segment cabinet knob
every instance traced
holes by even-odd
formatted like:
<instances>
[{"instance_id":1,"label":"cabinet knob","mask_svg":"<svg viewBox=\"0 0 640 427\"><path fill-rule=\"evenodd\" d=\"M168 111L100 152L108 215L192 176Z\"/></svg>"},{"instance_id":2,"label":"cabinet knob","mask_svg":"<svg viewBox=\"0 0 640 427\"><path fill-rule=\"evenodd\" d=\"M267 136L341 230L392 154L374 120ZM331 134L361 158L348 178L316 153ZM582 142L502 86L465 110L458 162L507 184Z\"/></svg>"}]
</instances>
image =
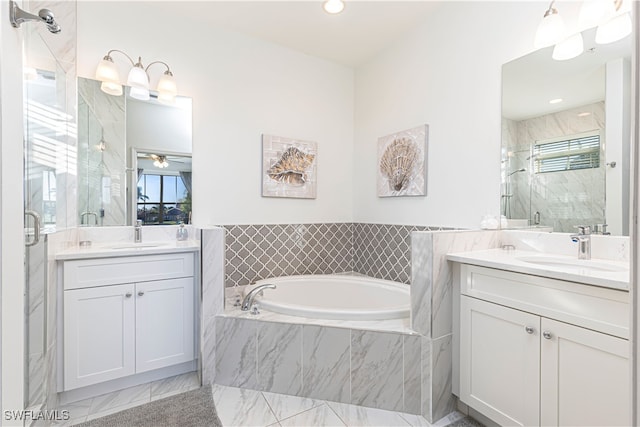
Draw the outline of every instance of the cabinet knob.
<instances>
[{"instance_id":1,"label":"cabinet knob","mask_svg":"<svg viewBox=\"0 0 640 427\"><path fill-rule=\"evenodd\" d=\"M543 332L543 337L546 339L550 339L552 338L552 334L550 332L546 331Z\"/></svg>"},{"instance_id":2,"label":"cabinet knob","mask_svg":"<svg viewBox=\"0 0 640 427\"><path fill-rule=\"evenodd\" d=\"M132 295L132 293L131 292L127 292L125 295L126 298L130 298Z\"/></svg>"},{"instance_id":3,"label":"cabinet knob","mask_svg":"<svg viewBox=\"0 0 640 427\"><path fill-rule=\"evenodd\" d=\"M138 294L138 296L143 296L144 294L144 292L143 291L139 291Z\"/></svg>"},{"instance_id":4,"label":"cabinet knob","mask_svg":"<svg viewBox=\"0 0 640 427\"><path fill-rule=\"evenodd\" d=\"M526 326L525 329L526 333L531 334L532 334L536 331L535 330L534 328L530 326Z\"/></svg>"}]
</instances>

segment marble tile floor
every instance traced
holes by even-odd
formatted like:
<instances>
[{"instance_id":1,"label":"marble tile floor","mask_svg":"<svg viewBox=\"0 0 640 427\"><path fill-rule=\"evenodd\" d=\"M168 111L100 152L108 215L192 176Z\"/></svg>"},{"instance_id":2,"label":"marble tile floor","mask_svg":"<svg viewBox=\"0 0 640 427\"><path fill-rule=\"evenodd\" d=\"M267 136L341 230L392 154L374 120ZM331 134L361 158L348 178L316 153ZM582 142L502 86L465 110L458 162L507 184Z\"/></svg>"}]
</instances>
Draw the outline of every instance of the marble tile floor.
<instances>
[{"instance_id":1,"label":"marble tile floor","mask_svg":"<svg viewBox=\"0 0 640 427\"><path fill-rule=\"evenodd\" d=\"M240 426L244 427L325 426L403 426L444 427L465 417L456 411L432 425L423 417L416 415L327 401L218 385L213 385L213 397L219 417L225 427ZM69 426L104 416L176 394L198 388L200 385L197 373L193 372L173 377L64 405L58 410L69 410L70 420L54 424L56 427Z\"/></svg>"},{"instance_id":2,"label":"marble tile floor","mask_svg":"<svg viewBox=\"0 0 640 427\"><path fill-rule=\"evenodd\" d=\"M213 385L213 397L220 420L225 427L238 426L246 427L251 426L259 427L312 426L398 426L407 427L411 426L444 427L465 417L457 412L453 413L434 424L429 424L425 418L421 416L328 401L251 390L218 385Z\"/></svg>"},{"instance_id":3,"label":"marble tile floor","mask_svg":"<svg viewBox=\"0 0 640 427\"><path fill-rule=\"evenodd\" d=\"M63 405L58 410L69 410L70 420L52 424L57 427L70 426L114 413L173 395L199 388L200 381L196 371L167 378L110 393Z\"/></svg>"}]
</instances>

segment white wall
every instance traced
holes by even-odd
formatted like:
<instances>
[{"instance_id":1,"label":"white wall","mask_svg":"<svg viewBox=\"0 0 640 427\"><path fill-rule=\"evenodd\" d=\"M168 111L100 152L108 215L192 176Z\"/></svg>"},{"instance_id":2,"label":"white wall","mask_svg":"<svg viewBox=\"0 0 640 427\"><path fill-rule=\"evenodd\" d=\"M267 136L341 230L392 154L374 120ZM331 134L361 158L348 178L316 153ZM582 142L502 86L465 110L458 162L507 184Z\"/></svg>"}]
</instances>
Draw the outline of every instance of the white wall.
<instances>
[{"instance_id":1,"label":"white wall","mask_svg":"<svg viewBox=\"0 0 640 427\"><path fill-rule=\"evenodd\" d=\"M536 28L548 4L537 2L442 2L435 13L421 26L356 71L356 94L355 183L354 220L361 222L437 225L477 228L484 213L498 214L500 205L501 65L533 51L533 40ZM427 197L381 198L376 197L376 174L377 138L425 123L429 125ZM577 20L577 7L569 2L563 2L558 6L570 27L573 14Z\"/></svg>"},{"instance_id":2,"label":"white wall","mask_svg":"<svg viewBox=\"0 0 640 427\"><path fill-rule=\"evenodd\" d=\"M353 70L265 42L177 18L177 12L169 13L167 3L161 9L147 2L78 2L78 70L81 77L93 77L97 63L109 49L121 49L133 56L141 55L145 65L154 60L163 60L170 65L179 86L179 94L193 97L193 114L194 224L318 222L351 221L353 208L352 172L353 164ZM261 198L261 133L314 141L318 142L318 192L315 200ZM125 75L125 60L114 53L114 59ZM163 69L151 68L152 86Z\"/></svg>"}]
</instances>

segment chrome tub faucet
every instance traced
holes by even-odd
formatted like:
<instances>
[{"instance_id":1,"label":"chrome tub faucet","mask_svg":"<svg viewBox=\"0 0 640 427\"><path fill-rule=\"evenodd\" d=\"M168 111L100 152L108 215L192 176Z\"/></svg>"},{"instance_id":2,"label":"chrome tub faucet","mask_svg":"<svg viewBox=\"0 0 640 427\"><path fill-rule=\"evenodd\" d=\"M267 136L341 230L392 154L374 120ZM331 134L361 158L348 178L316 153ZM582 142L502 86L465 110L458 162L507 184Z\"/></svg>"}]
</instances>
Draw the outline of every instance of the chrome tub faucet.
<instances>
[{"instance_id":1,"label":"chrome tub faucet","mask_svg":"<svg viewBox=\"0 0 640 427\"><path fill-rule=\"evenodd\" d=\"M578 259L585 260L591 259L591 230L590 226L577 226L578 232L577 234L572 234L570 237L572 241L578 243Z\"/></svg>"},{"instance_id":2,"label":"chrome tub faucet","mask_svg":"<svg viewBox=\"0 0 640 427\"><path fill-rule=\"evenodd\" d=\"M257 295L262 293L264 289L276 289L276 285L272 284L265 284L258 286L249 292L245 297L241 305L241 311L248 311L251 309L252 314L259 314L259 311L257 310L257 306L254 306L254 300Z\"/></svg>"}]
</instances>

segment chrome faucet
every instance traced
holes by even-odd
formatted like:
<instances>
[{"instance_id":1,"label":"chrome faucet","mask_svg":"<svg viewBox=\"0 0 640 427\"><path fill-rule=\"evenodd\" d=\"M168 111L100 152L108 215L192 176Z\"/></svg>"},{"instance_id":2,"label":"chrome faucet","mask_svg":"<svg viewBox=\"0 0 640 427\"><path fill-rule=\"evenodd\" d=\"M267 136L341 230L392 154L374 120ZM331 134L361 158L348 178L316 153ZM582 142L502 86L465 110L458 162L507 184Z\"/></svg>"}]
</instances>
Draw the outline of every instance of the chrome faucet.
<instances>
[{"instance_id":1,"label":"chrome faucet","mask_svg":"<svg viewBox=\"0 0 640 427\"><path fill-rule=\"evenodd\" d=\"M137 220L135 225L134 228L134 243L141 243L142 241L142 220Z\"/></svg>"},{"instance_id":2,"label":"chrome faucet","mask_svg":"<svg viewBox=\"0 0 640 427\"><path fill-rule=\"evenodd\" d=\"M572 234L570 237L572 241L578 243L578 259L585 260L591 259L591 230L590 226L577 226L578 232L577 234Z\"/></svg>"},{"instance_id":3,"label":"chrome faucet","mask_svg":"<svg viewBox=\"0 0 640 427\"><path fill-rule=\"evenodd\" d=\"M252 314L256 314L260 313L257 310L252 308L254 302L254 300L257 295L262 293L264 289L276 289L276 285L272 284L264 284L259 286L258 286L249 292L245 297L242 303L241 308L242 311L248 311L251 307L252 309Z\"/></svg>"}]
</instances>

